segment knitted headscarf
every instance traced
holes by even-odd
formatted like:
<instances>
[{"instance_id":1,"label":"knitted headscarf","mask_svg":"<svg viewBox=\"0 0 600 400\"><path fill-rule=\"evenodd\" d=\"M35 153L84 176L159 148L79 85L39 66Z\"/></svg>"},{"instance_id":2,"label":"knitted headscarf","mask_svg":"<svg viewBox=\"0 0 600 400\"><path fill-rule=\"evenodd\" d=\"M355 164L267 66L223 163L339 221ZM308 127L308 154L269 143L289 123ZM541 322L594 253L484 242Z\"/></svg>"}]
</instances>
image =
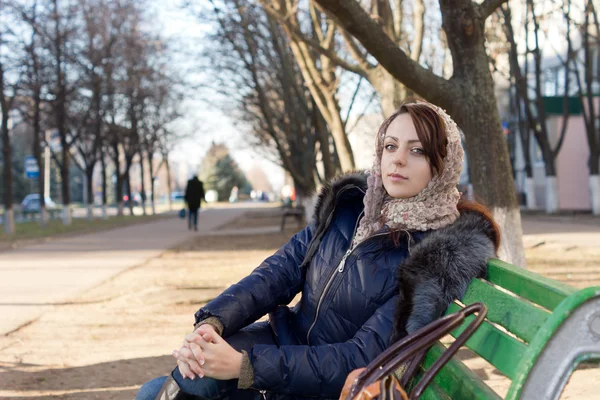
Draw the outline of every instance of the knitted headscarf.
<instances>
[{"instance_id":1,"label":"knitted headscarf","mask_svg":"<svg viewBox=\"0 0 600 400\"><path fill-rule=\"evenodd\" d=\"M392 231L401 230L424 231L432 229L438 229L454 222L459 215L457 204L460 198L457 188L461 173L464 154L461 142L461 137L457 125L444 110L432 104L421 101L417 104L423 104L434 109L444 122L447 139L446 149L447 153L443 160L444 167L442 171L437 171L426 187L415 196L408 198L393 198L388 195L383 185L381 174L381 161L387 126L382 126L376 138L376 154L373 167L367 181L368 187L364 200L365 210L353 242L354 246L381 229L386 225Z\"/></svg>"}]
</instances>

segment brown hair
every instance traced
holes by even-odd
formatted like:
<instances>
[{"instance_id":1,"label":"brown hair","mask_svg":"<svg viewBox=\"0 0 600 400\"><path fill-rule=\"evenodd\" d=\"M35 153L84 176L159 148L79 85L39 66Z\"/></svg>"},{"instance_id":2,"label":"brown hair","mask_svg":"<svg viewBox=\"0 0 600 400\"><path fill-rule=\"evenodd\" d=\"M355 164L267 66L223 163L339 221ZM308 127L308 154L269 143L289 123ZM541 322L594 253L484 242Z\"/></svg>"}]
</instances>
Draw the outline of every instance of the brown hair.
<instances>
[{"instance_id":1,"label":"brown hair","mask_svg":"<svg viewBox=\"0 0 600 400\"><path fill-rule=\"evenodd\" d=\"M393 120L400 115L404 114L408 114L415 126L418 137L423 147L424 152L428 159L433 176L442 172L444 168L444 159L447 153L447 141L446 124L440 115L431 107L425 103L420 103L414 100L403 103L400 107L383 122L379 130L379 137L383 141L386 132Z\"/></svg>"}]
</instances>

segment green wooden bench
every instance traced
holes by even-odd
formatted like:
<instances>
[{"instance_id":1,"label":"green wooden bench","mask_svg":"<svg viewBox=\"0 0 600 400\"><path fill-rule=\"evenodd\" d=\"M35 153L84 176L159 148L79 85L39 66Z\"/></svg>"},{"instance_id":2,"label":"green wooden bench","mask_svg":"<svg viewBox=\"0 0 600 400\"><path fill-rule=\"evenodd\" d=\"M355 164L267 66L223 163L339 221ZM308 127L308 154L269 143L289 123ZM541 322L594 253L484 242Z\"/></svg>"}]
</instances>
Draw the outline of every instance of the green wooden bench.
<instances>
[{"instance_id":1,"label":"green wooden bench","mask_svg":"<svg viewBox=\"0 0 600 400\"><path fill-rule=\"evenodd\" d=\"M579 290L499 260L491 260L488 264L489 277L485 280L477 279L472 282L461 302L456 302L449 307L448 314L457 311L464 304L483 302L488 308L486 320L465 345L486 360L512 381L506 399L544 400L558 399L570 375L580 362L600 359L600 287L590 287ZM421 399L502 399L497 394L455 356L439 373L424 393ZM421 370L414 381L438 358L445 347L439 342L426 355L421 365ZM451 334L455 337L463 330L459 329ZM600 379L597 389L600 397Z\"/></svg>"}]
</instances>

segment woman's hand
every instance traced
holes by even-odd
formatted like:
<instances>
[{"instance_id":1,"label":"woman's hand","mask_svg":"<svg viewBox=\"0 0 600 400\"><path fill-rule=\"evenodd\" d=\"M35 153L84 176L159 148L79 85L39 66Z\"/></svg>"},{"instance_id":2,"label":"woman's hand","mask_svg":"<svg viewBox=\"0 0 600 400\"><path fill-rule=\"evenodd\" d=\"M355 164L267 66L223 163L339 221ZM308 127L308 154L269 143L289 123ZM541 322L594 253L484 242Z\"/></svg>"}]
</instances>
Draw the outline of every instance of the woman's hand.
<instances>
[{"instance_id":1,"label":"woman's hand","mask_svg":"<svg viewBox=\"0 0 600 400\"><path fill-rule=\"evenodd\" d=\"M229 345L222 337L217 334L212 326L208 325L202 325L193 333L186 336L186 340L189 344L189 349L194 354L196 363L202 366L202 370L205 376L220 380L239 379L242 360L242 354Z\"/></svg>"},{"instance_id":2,"label":"woman's hand","mask_svg":"<svg viewBox=\"0 0 600 400\"><path fill-rule=\"evenodd\" d=\"M201 348L197 345L191 346L186 337L181 348L172 352L172 354L177 360L177 364L180 372L184 379L187 378L194 380L197 375L201 378L204 376L204 372L201 367L204 363L204 359ZM216 333L213 326L205 323L196 329L193 334L201 334L209 332L213 332Z\"/></svg>"},{"instance_id":3,"label":"woman's hand","mask_svg":"<svg viewBox=\"0 0 600 400\"><path fill-rule=\"evenodd\" d=\"M192 349L187 341L184 340L183 346L179 350L175 350L171 353L177 360L177 364L180 372L183 378L189 378L193 380L196 376L203 377L204 375L201 366L204 363L200 348L195 345L196 349Z\"/></svg>"}]
</instances>

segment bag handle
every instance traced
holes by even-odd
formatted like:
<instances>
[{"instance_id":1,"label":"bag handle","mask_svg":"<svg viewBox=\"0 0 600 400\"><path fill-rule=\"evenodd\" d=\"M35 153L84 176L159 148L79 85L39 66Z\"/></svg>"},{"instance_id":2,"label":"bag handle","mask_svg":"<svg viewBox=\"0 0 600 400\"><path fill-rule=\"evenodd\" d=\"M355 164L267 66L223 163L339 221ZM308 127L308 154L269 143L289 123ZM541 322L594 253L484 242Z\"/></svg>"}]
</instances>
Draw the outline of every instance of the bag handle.
<instances>
[{"instance_id":1,"label":"bag handle","mask_svg":"<svg viewBox=\"0 0 600 400\"><path fill-rule=\"evenodd\" d=\"M403 381L408 381L416 371L427 350L437 341L457 328L462 324L467 316L478 312L477 317L463 332L429 369L418 384L410 393L410 398L418 398L436 374L442 368L483 322L488 308L482 303L474 303L455 313L448 315L433 322L397 342L371 362L356 380L346 400L351 400L364 388L377 381L383 377L392 373L401 365L415 356L407 371L411 377L403 377Z\"/></svg>"}]
</instances>

